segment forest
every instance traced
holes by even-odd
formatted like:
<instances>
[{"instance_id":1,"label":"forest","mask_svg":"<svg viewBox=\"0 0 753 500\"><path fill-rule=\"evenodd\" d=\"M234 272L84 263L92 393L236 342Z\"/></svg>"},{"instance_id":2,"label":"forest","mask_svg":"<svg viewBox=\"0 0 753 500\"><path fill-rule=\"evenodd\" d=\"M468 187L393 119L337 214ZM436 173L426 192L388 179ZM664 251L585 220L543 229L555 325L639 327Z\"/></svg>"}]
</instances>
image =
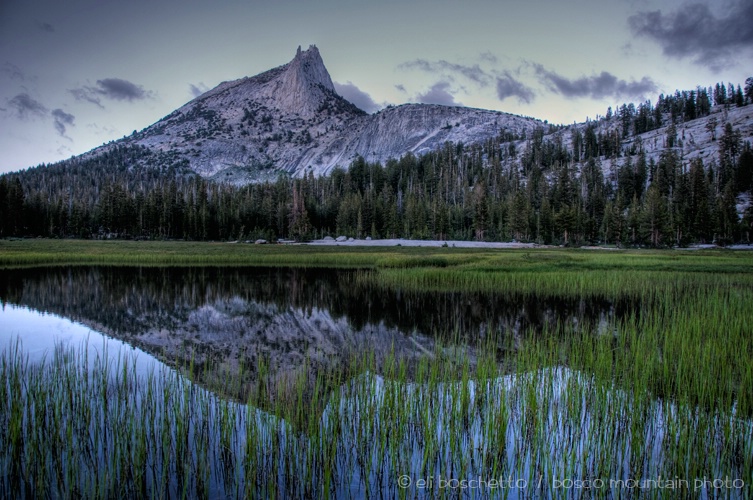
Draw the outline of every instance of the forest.
<instances>
[{"instance_id":1,"label":"forest","mask_svg":"<svg viewBox=\"0 0 753 500\"><path fill-rule=\"evenodd\" d=\"M417 156L411 153L382 165L357 158L346 168L338 168L323 177L290 178L282 175L275 181L241 186L203 179L164 153L155 153L141 146L117 145L103 154L81 156L52 165L43 165L0 177L0 237L163 239L233 241L293 239L301 241L330 236L456 240L516 241L566 245L590 244L661 247L682 246L694 243L749 243L753 226L753 210L749 202L753 181L753 150L737 129L711 115L706 123L719 152L714 160L684 159L675 125L710 115L715 109L748 106L753 100L753 78L744 87L723 84L659 97L657 103L625 104L582 126L538 128L529 138L504 134L480 144L445 144L442 149ZM667 125L662 152L657 158L645 152L638 135Z\"/></svg>"}]
</instances>

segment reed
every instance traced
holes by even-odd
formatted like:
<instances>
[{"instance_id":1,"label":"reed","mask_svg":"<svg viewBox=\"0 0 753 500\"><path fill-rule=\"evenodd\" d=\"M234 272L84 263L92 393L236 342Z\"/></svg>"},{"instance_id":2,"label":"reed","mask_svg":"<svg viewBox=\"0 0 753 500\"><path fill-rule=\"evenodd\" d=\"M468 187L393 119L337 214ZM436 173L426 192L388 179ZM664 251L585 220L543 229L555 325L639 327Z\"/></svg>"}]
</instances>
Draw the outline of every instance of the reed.
<instances>
[{"instance_id":1,"label":"reed","mask_svg":"<svg viewBox=\"0 0 753 500\"><path fill-rule=\"evenodd\" d=\"M728 407L723 387L713 390L699 405L680 390L677 397L657 396L653 385L661 373L637 377L625 362L616 367L598 342L574 342L563 364L549 348L557 344L555 331L548 342L527 343L516 353L516 373L503 373L495 357L480 350L472 356L453 353L450 345L439 347L411 371L403 360L390 357L379 367L370 353L354 356L350 363L351 377L345 378L332 373L305 373L242 404L220 399L169 368L140 375L126 356L85 360L86 348L62 347L42 364L29 364L19 346L0 356L0 435L2 439L0 496L20 498L75 495L87 498L108 498L113 496L244 497L281 496L295 498L414 494L419 490L402 491L396 480L405 475L416 481L423 478L427 496L451 494L439 479L503 479L526 485L526 495L570 498L573 492L556 485L564 479L643 480L659 477L689 479L691 491L696 479L733 477L747 486L706 492L724 498L742 498L750 492L753 468L750 457L753 421L739 412L747 402L734 390L736 403ZM477 491L479 497L497 498L501 491L488 488ZM320 412L309 410L319 398L327 401ZM610 496L614 491L596 487L594 496ZM314 378L313 390L306 389L310 376Z\"/></svg>"},{"instance_id":2,"label":"reed","mask_svg":"<svg viewBox=\"0 0 753 500\"><path fill-rule=\"evenodd\" d=\"M487 485L472 491L473 497L616 498L708 497L749 498L753 492L753 325L749 318L753 299L753 264L748 253L531 251L399 250L270 249L236 250L237 246L225 245L233 250L196 250L205 260L247 258L252 262L329 266L343 256L343 266L360 267L356 285L396 289L493 291L503 296L630 298L641 305L634 314L599 325L552 324L542 331L486 332L469 345L464 331L437 341L433 350L415 362L370 351L355 353L341 365L323 370L305 361L295 373L274 373L261 357L253 387L244 372L226 373L228 393L247 395L244 402L228 401L198 385L209 376L193 363L144 374L137 372L131 357L103 352L89 360L85 346L61 346L40 363L30 364L19 342L0 357L0 497L27 498L76 496L86 498L147 496L205 498L452 497L467 494L458 481L484 479ZM589 491L567 487L577 481L589 482ZM158 243L152 249L171 247L171 243Z\"/></svg>"}]
</instances>

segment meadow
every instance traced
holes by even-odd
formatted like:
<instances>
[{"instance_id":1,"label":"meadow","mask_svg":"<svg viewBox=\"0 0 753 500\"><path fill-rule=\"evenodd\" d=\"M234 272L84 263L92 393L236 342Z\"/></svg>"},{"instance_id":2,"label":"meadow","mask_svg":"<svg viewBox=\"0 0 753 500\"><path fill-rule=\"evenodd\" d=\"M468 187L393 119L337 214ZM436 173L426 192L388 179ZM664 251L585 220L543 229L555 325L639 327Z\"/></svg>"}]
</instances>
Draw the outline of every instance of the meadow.
<instances>
[{"instance_id":1,"label":"meadow","mask_svg":"<svg viewBox=\"0 0 753 500\"><path fill-rule=\"evenodd\" d=\"M438 339L435 349L415 364L393 355L378 363L373 352L357 353L345 365L318 372L304 364L294 377L277 377L262 364L254 369L263 374L244 402L228 401L192 382L201 378L192 365L139 376L126 356L115 363L88 359L81 348L61 346L41 364L29 363L20 346L0 355L0 496L108 498L114 496L305 498L438 498L464 496L484 498L665 498L669 496L747 499L753 492L753 257L746 251L606 251L551 249L499 250L436 248L354 248L163 242L93 242L30 240L0 242L0 268L53 265L219 265L346 268L357 270L358 286L427 291L459 290L493 292L503 296L627 299L639 302L638 312L596 328L568 323L515 335L496 332L460 332ZM228 374L227 384L242 383L243 374ZM469 334L478 336L472 346L465 344Z\"/></svg>"}]
</instances>

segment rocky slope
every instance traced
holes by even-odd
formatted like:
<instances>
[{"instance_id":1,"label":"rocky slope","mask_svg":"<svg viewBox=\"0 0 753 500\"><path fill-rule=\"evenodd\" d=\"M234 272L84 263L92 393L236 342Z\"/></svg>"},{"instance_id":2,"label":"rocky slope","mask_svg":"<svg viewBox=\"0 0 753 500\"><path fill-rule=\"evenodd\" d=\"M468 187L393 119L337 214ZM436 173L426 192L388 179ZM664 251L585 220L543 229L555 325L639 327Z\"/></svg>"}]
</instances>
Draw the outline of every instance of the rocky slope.
<instances>
[{"instance_id":1,"label":"rocky slope","mask_svg":"<svg viewBox=\"0 0 753 500\"><path fill-rule=\"evenodd\" d=\"M447 141L470 143L483 141L502 132L517 134L529 133L542 122L495 111L421 104L409 104L385 109L373 115L368 115L337 94L317 48L312 45L307 51L299 48L292 62L258 75L224 83L198 97L156 123L124 140L128 143L142 145L156 152L164 153L176 163L182 164L206 178L237 183L244 183L274 178L281 172L294 176L327 174L336 166L346 167L359 155L370 161L384 162L410 152L420 153L436 149Z\"/></svg>"}]
</instances>

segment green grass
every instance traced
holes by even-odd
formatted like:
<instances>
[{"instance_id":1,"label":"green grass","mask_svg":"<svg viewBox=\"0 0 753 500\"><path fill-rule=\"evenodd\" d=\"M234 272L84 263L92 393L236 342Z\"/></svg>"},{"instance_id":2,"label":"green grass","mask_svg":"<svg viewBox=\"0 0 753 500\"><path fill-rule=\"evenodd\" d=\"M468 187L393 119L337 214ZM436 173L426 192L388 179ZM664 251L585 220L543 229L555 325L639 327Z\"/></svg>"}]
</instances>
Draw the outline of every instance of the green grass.
<instances>
[{"instance_id":1,"label":"green grass","mask_svg":"<svg viewBox=\"0 0 753 500\"><path fill-rule=\"evenodd\" d=\"M265 245L170 241L98 241L76 240L0 240L0 268L49 265L122 265L126 266L203 265L228 265L301 267L362 268L373 266L375 258L370 250L334 247L327 249L309 246Z\"/></svg>"},{"instance_id":2,"label":"green grass","mask_svg":"<svg viewBox=\"0 0 753 500\"><path fill-rule=\"evenodd\" d=\"M519 353L516 373L504 375L493 356L449 356L440 348L411 367L393 356L377 367L374 353L365 352L350 359L351 376L345 379L333 373L308 373L305 369L282 383L265 385L242 406L216 397L168 369L139 376L129 357L87 359L84 350L71 347L58 349L45 364L30 366L19 349L0 355L0 467L0 496L18 498L73 496L85 498L142 497L325 498L374 494L392 498L413 497L417 492L440 496L458 493L435 484L427 491L399 488L397 478L509 479L527 484L526 495L572 498L572 491L554 487L554 480L596 478L608 480L686 478L690 484L681 497L698 496L696 479L728 477L743 481L748 489L753 479L753 423L729 410L708 411L689 404L654 397L648 392L626 392L618 385L556 363L546 368L528 369L546 359L547 352L530 346ZM751 490L738 488L716 491L718 498L743 498ZM661 491L623 491L641 498L661 497ZM474 491L480 498L499 498L499 489ZM606 498L611 490L596 487L593 495ZM655 375L635 374L638 386ZM272 405L269 412L259 412L256 407Z\"/></svg>"},{"instance_id":3,"label":"green grass","mask_svg":"<svg viewBox=\"0 0 753 500\"><path fill-rule=\"evenodd\" d=\"M0 268L51 265L243 265L298 267L376 268L393 271L431 269L441 269L450 274L476 274L473 279L485 274L514 273L570 273L613 271L719 273L732 274L753 272L753 255L744 251L709 251L699 252L634 250L508 249L503 250L424 247L363 247L288 245L255 245L239 243L226 243L171 241L124 241L19 239L15 240L0 240Z\"/></svg>"},{"instance_id":4,"label":"green grass","mask_svg":"<svg viewBox=\"0 0 753 500\"><path fill-rule=\"evenodd\" d=\"M44 365L28 365L19 349L2 354L0 366L0 496L39 497L73 494L84 497L138 496L325 497L349 494L412 498L419 490L398 488L398 477L508 478L544 483L544 491L528 491L527 495L572 498L574 491L552 489L553 480L571 478L634 479L681 478L690 482L680 497L696 497L697 479L726 477L743 481L744 489L706 490L709 497L747 498L753 490L753 255L748 252L525 250L486 250L439 248L364 248L242 245L225 243L32 241L0 241L0 266L37 266L54 264L319 266L358 269L358 285L421 291L480 291L512 296L629 298L641 304L636 314L610 322L597 331L562 323L546 331L496 337L492 331L475 348L450 343L413 364L391 356L378 364L376 353L362 352L337 369L315 371L306 363L291 377L272 373L262 364L246 405L230 403L189 383L203 378L186 366L187 379L170 370L140 379L124 360L114 365L97 361L92 372L80 351L60 349ZM662 490L598 491L593 496L662 498ZM247 383L243 374L227 374L226 386ZM428 496L454 496L458 491L438 491L436 483ZM488 491L478 496L496 497L500 491Z\"/></svg>"}]
</instances>

